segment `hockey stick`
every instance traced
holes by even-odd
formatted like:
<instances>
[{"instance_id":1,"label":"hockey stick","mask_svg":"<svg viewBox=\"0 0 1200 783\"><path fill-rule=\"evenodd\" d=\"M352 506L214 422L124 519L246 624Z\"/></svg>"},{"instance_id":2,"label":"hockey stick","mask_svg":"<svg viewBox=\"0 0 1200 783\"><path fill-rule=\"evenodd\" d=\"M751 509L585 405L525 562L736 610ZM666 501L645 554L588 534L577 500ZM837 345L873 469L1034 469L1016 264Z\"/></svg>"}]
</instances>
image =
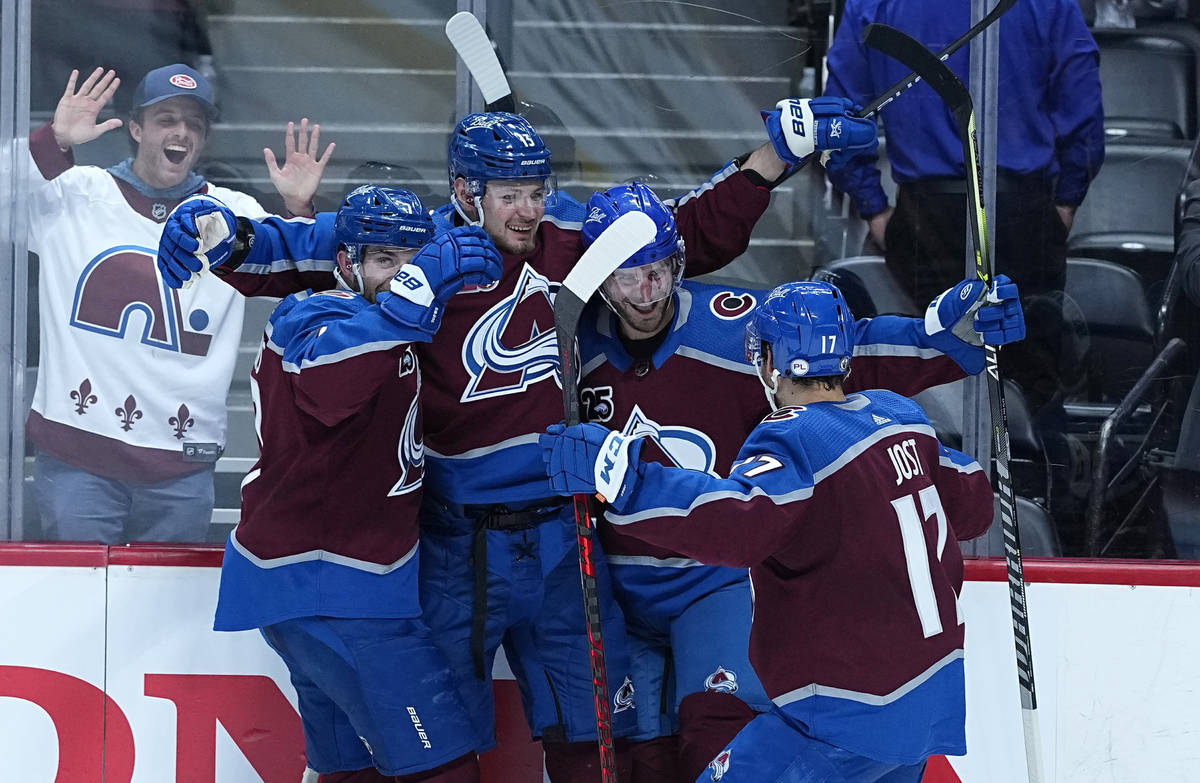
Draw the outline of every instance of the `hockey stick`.
<instances>
[{"instance_id":1,"label":"hockey stick","mask_svg":"<svg viewBox=\"0 0 1200 783\"><path fill-rule=\"evenodd\" d=\"M1017 0L999 0L990 12L958 38L938 53L935 58L943 62L968 43L1010 9ZM867 106L858 112L856 116L862 118L875 114L885 106L924 78L918 70L914 69L911 73L899 80L881 94ZM902 64L911 67L911 63L901 60Z\"/></svg>"},{"instance_id":2,"label":"hockey stick","mask_svg":"<svg viewBox=\"0 0 1200 783\"><path fill-rule=\"evenodd\" d=\"M451 17L445 25L445 33L479 88L485 102L485 111L516 112L516 104L506 77L495 50L482 25L471 12L462 11Z\"/></svg>"},{"instance_id":3,"label":"hockey stick","mask_svg":"<svg viewBox=\"0 0 1200 783\"><path fill-rule=\"evenodd\" d=\"M985 345L993 446L1009 585L1010 601L1022 710L1028 777L1030 783L1042 781L1040 742L1036 714L1037 704L1021 550L1015 500L1010 471L1010 440L1004 392L998 365L998 347ZM967 200L972 214L971 233L978 277L990 286L995 276L995 262L988 242L986 217L983 202L974 106L969 91L943 61L917 41L899 30L882 24L871 24L866 29L864 43L910 67L942 97L956 120L962 141L967 183Z\"/></svg>"},{"instance_id":4,"label":"hockey stick","mask_svg":"<svg viewBox=\"0 0 1200 783\"><path fill-rule=\"evenodd\" d=\"M554 320L560 363L566 423L570 426L581 422L578 388L579 372L576 350L576 339L580 317L587 302L610 274L636 252L653 240L656 230L653 220L642 212L631 212L622 215L605 229L575 264L560 286L554 301ZM603 783L616 783L617 779L612 739L612 723L596 576L596 554L594 544L595 523L587 494L573 495L581 580L589 642L589 649Z\"/></svg>"}]
</instances>

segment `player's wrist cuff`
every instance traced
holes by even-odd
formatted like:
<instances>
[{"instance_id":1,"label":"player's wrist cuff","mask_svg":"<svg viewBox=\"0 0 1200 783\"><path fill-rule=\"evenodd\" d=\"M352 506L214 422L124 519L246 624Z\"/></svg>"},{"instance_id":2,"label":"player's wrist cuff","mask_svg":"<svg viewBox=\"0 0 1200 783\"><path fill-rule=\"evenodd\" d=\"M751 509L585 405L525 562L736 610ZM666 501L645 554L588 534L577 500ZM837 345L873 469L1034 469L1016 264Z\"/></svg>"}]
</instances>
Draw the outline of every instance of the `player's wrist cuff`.
<instances>
[{"instance_id":1,"label":"player's wrist cuff","mask_svg":"<svg viewBox=\"0 0 1200 783\"><path fill-rule=\"evenodd\" d=\"M223 275L233 271L241 266L253 248L255 237L254 224L248 219L238 215L236 232L233 241L233 248L230 257L221 264L211 269L214 274Z\"/></svg>"}]
</instances>

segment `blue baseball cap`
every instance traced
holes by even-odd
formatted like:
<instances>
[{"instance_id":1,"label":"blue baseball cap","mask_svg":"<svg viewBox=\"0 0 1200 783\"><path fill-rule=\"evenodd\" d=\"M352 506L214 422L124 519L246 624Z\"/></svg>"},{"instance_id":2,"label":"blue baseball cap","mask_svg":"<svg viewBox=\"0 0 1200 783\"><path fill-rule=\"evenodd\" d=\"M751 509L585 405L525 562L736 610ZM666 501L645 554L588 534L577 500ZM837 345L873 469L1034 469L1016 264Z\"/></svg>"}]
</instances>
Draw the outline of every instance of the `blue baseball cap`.
<instances>
[{"instance_id":1,"label":"blue baseball cap","mask_svg":"<svg viewBox=\"0 0 1200 783\"><path fill-rule=\"evenodd\" d=\"M180 96L192 98L202 105L210 119L215 119L218 113L214 100L212 86L206 78L194 69L182 63L177 63L155 69L146 74L135 90L132 102L134 110L141 109L174 97Z\"/></svg>"}]
</instances>

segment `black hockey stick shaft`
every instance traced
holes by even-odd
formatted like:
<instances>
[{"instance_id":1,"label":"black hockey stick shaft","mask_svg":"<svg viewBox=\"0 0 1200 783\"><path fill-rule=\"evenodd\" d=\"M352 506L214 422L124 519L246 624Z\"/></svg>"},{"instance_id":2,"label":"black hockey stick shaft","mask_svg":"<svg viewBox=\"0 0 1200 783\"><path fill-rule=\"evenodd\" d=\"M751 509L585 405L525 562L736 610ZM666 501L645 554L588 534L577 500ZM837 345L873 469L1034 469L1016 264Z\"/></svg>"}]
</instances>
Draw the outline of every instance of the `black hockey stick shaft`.
<instances>
[{"instance_id":1,"label":"black hockey stick shaft","mask_svg":"<svg viewBox=\"0 0 1200 783\"><path fill-rule=\"evenodd\" d=\"M1013 6L1017 0L999 0L989 13L957 39L951 43L935 56L940 60L945 61L993 23ZM912 72L892 85L869 104L855 115L862 118L875 114L885 106L920 81L924 77L914 69Z\"/></svg>"},{"instance_id":2,"label":"black hockey stick shaft","mask_svg":"<svg viewBox=\"0 0 1200 783\"><path fill-rule=\"evenodd\" d=\"M614 270L654 238L657 228L645 213L631 212L622 215L605 229L577 262L559 287L554 300L555 327L561 373L566 425L578 425L582 421L578 388L580 374L576 345L579 322L587 302ZM596 520L587 494L575 494L573 498L582 589L587 632L601 768L602 783L617 783L616 761L612 738L612 712L609 701L607 675L597 579Z\"/></svg>"},{"instance_id":3,"label":"black hockey stick shaft","mask_svg":"<svg viewBox=\"0 0 1200 783\"><path fill-rule=\"evenodd\" d=\"M997 346L985 345L993 449L1009 586L1010 602L1025 738L1027 766L1030 783L1041 782L1040 740L1036 720L1037 704L1022 558L1015 499L1010 470L1010 440L1003 385L998 364ZM995 276L995 265L988 239L979 162L975 112L969 91L941 59L907 34L883 24L871 24L866 29L864 43L910 67L942 97L955 119L963 144L964 165L967 178L967 196L977 277L991 287Z\"/></svg>"},{"instance_id":4,"label":"black hockey stick shaft","mask_svg":"<svg viewBox=\"0 0 1200 783\"><path fill-rule=\"evenodd\" d=\"M577 494L572 497L575 517L579 560L589 647L589 654L603 783L617 783L615 751L613 747L611 710L608 698L607 670L599 604L596 564L597 555L595 544L596 523L588 495ZM554 306L557 342L561 369L566 425L581 424L578 384L579 370L575 348L579 318L586 303L564 286L558 292Z\"/></svg>"}]
</instances>

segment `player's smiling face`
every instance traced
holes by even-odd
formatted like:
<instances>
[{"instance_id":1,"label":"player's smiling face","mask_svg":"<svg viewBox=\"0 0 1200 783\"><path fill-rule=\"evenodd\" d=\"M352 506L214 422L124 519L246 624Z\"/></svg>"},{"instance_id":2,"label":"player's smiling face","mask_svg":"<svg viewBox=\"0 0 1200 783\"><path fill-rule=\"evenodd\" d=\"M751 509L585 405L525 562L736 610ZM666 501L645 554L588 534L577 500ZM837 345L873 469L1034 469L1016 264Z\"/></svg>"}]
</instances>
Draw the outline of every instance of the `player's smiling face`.
<instances>
[{"instance_id":1,"label":"player's smiling face","mask_svg":"<svg viewBox=\"0 0 1200 783\"><path fill-rule=\"evenodd\" d=\"M678 263L674 256L640 266L617 269L602 285L601 291L605 299L620 318L623 332L632 339L645 339L653 336L666 327L674 313L673 305Z\"/></svg>"},{"instance_id":2,"label":"player's smiling face","mask_svg":"<svg viewBox=\"0 0 1200 783\"><path fill-rule=\"evenodd\" d=\"M409 262L417 254L415 249L390 246L369 245L362 248L359 271L362 278L364 295L370 302L376 302L378 294L389 290L392 279L402 266ZM357 284L345 250L339 252L338 262L344 279L353 289Z\"/></svg>"},{"instance_id":3,"label":"player's smiling face","mask_svg":"<svg viewBox=\"0 0 1200 783\"><path fill-rule=\"evenodd\" d=\"M482 199L484 215L484 228L501 250L514 254L531 253L535 248L537 226L544 215L547 190L544 180L494 180L488 182Z\"/></svg>"},{"instance_id":4,"label":"player's smiling face","mask_svg":"<svg viewBox=\"0 0 1200 783\"><path fill-rule=\"evenodd\" d=\"M130 122L130 133L139 146L133 165L134 173L145 182L155 188L168 188L180 184L192 169L204 146L207 134L208 124L203 107L196 101L186 97L174 97L146 107L143 111L142 122Z\"/></svg>"}]
</instances>

